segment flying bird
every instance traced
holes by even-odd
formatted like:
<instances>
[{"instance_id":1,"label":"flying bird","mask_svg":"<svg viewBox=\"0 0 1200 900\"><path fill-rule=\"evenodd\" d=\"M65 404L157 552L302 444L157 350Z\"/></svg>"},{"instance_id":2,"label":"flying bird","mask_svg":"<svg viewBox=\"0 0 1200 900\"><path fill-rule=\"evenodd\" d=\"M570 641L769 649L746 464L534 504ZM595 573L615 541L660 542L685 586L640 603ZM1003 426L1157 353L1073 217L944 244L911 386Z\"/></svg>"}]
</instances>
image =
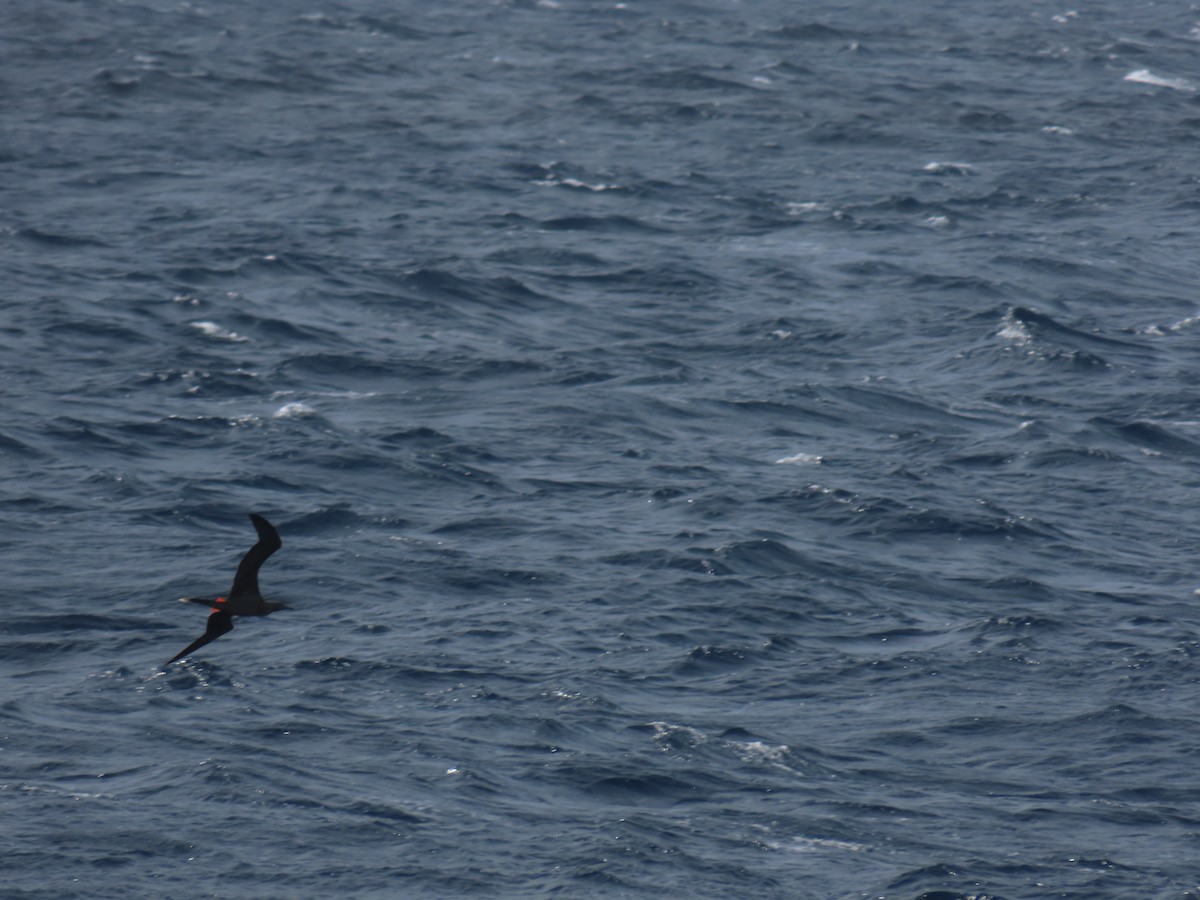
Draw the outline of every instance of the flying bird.
<instances>
[{"instance_id":1,"label":"flying bird","mask_svg":"<svg viewBox=\"0 0 1200 900\"><path fill-rule=\"evenodd\" d=\"M258 585L258 572L262 564L283 545L276 530L266 519L254 514L249 515L258 535L258 541L246 553L239 564L228 597L219 597L215 599L190 597L181 598L181 602L191 602L212 606L204 634L169 661L166 665L172 664L233 629L232 616L264 616L278 610L290 608L284 604L263 600Z\"/></svg>"}]
</instances>

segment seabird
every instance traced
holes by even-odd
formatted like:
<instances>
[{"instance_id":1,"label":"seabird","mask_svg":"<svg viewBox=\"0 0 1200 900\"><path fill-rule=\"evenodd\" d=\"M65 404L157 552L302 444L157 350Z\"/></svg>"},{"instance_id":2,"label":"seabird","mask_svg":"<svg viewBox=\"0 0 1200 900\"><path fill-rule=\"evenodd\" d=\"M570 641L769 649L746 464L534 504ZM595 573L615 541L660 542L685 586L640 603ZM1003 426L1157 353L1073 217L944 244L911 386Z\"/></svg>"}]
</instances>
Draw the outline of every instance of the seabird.
<instances>
[{"instance_id":1,"label":"seabird","mask_svg":"<svg viewBox=\"0 0 1200 900\"><path fill-rule=\"evenodd\" d=\"M283 545L276 529L261 516L250 513L249 517L255 528L259 539L246 553L239 564L228 597L218 597L214 600L194 597L181 598L181 602L191 602L211 606L211 613L208 619L205 633L167 663L169 665L189 655L198 649L233 629L232 617L267 615L275 611L290 608L284 604L264 600L259 591L258 572L262 564Z\"/></svg>"}]
</instances>

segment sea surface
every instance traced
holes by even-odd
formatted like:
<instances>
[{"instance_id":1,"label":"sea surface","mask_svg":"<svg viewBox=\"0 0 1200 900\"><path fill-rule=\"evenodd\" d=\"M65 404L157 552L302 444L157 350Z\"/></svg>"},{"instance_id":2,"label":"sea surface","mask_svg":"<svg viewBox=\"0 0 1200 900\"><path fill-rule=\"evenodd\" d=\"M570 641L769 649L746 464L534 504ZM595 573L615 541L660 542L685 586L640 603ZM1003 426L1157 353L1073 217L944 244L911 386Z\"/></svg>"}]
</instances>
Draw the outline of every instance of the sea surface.
<instances>
[{"instance_id":1,"label":"sea surface","mask_svg":"<svg viewBox=\"0 0 1200 900\"><path fill-rule=\"evenodd\" d=\"M404 0L0 0L0 895L4 898L849 898L899 900L1200 897L1200 13L1195 3L895 0L569 0L421 3ZM223 594L253 535L248 512L274 521L284 545L260 573L265 596L294 608L250 620L180 663L163 664L204 631L205 610L176 598Z\"/></svg>"}]
</instances>

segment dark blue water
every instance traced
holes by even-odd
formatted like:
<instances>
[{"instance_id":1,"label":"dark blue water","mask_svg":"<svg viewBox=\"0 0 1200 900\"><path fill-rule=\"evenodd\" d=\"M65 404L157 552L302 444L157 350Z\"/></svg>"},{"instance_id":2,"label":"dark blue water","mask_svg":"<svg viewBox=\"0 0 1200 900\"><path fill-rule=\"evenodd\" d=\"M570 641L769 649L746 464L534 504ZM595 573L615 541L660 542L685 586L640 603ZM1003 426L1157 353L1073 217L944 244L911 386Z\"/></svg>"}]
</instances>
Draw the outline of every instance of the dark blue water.
<instances>
[{"instance_id":1,"label":"dark blue water","mask_svg":"<svg viewBox=\"0 0 1200 900\"><path fill-rule=\"evenodd\" d=\"M311 897L1110 898L1200 896L1198 492L1200 485L1200 67L1200 14L1187 3L734 2L208 2L0 2L0 572L0 893L7 898ZM253 620L168 670L161 665L204 630L204 611L175 598L223 592L252 536L251 510L276 522L285 545L261 572L265 594L296 608Z\"/></svg>"}]
</instances>

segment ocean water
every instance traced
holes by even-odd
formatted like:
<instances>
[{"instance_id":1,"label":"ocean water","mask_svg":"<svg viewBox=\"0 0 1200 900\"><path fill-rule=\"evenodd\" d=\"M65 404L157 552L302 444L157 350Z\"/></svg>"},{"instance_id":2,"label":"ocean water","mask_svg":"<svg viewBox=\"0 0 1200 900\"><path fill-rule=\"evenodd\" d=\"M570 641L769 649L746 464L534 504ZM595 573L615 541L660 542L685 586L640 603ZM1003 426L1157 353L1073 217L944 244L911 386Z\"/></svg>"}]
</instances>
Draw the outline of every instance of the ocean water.
<instances>
[{"instance_id":1,"label":"ocean water","mask_svg":"<svg viewBox=\"0 0 1200 900\"><path fill-rule=\"evenodd\" d=\"M502 2L42 0L0 3L0 571L0 895L6 898L329 897L1179 898L1200 896L1200 611L1196 508L1200 473L1200 68L1200 9L1189 3L709 0ZM204 611L176 597L223 593L253 535L247 512L270 517L285 543L260 574L265 595L295 608L239 626L180 665L162 664L203 631Z\"/></svg>"}]
</instances>

